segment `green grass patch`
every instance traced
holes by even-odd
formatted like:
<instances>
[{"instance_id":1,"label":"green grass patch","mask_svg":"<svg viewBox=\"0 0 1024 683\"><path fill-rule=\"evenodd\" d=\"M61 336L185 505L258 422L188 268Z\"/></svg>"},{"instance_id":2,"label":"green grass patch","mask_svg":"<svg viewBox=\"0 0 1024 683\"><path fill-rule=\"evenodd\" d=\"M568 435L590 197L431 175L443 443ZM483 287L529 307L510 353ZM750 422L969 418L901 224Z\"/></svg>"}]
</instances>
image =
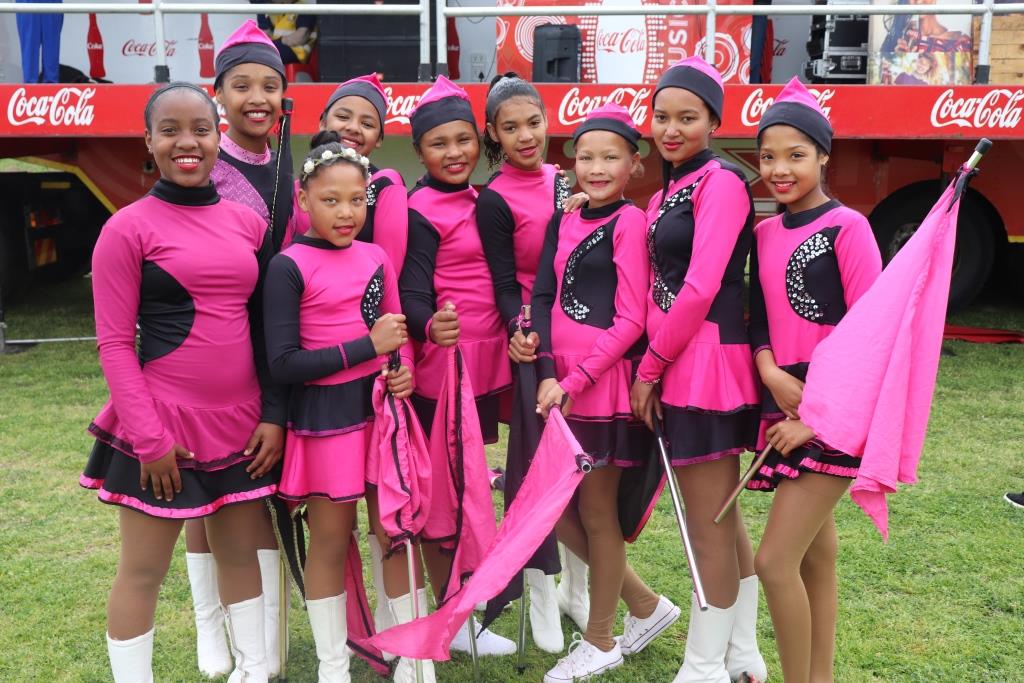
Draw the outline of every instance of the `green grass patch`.
<instances>
[{"instance_id":1,"label":"green grass patch","mask_svg":"<svg viewBox=\"0 0 1024 683\"><path fill-rule=\"evenodd\" d=\"M946 343L929 433L919 471L920 482L891 499L891 541L885 545L867 518L847 499L838 506L840 602L835 680L853 683L1018 680L1024 644L1024 574L1020 573L1024 515L1001 500L1004 491L1024 489L1024 463L1019 450L1024 437L1024 347ZM0 356L0 540L4 549L0 570L0 681L109 681L104 637L106 597L115 571L119 542L115 511L76 484L92 442L84 429L108 395L92 343L43 344L14 355ZM631 563L653 588L683 605L684 615L668 634L602 681L655 683L672 679L682 659L690 586L666 494L641 540L628 550ZM191 605L182 548L178 548L159 601L154 669L158 681L200 681L195 662ZM11 337L93 335L89 280L79 279L64 284L38 287L8 312ZM296 599L291 612L291 681L316 681L316 659L308 623ZM516 674L513 657L482 659L483 682L539 681L556 659L530 646L526 674ZM955 318L955 323L1024 329L1024 306L998 302L979 304ZM754 542L762 531L771 496L747 493L742 502ZM758 630L774 681L781 680L770 620L763 602ZM441 681L472 681L469 657L458 656L437 668ZM497 623L494 630L514 639L518 619L511 609ZM378 681L362 663L354 664L354 682ZM500 448L492 447L488 455L496 465L504 459ZM573 627L563 620L568 643Z\"/></svg>"}]
</instances>

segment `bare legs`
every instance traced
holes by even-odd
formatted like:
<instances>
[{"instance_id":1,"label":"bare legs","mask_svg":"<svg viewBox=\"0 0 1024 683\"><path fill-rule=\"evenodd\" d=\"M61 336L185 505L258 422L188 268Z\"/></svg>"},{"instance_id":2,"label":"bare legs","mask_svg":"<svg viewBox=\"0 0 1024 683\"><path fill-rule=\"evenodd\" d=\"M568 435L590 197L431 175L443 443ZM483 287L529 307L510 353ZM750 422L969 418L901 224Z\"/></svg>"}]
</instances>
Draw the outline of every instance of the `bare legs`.
<instances>
[{"instance_id":1,"label":"bare legs","mask_svg":"<svg viewBox=\"0 0 1024 683\"><path fill-rule=\"evenodd\" d=\"M329 500L318 498L310 498L307 502L310 537L309 549L305 569L305 585L308 599L317 599L340 595L344 593L345 576L344 571L351 534L354 527L356 510L355 503L335 503Z\"/></svg>"}]
</instances>

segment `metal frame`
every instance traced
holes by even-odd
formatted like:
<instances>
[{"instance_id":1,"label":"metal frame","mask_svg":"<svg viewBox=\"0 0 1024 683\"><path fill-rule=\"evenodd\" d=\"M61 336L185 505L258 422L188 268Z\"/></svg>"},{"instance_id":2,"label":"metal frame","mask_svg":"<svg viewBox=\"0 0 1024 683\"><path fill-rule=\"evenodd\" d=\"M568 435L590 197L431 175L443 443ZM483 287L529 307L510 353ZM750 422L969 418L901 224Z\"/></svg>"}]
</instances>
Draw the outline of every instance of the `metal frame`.
<instances>
[{"instance_id":1,"label":"metal frame","mask_svg":"<svg viewBox=\"0 0 1024 683\"><path fill-rule=\"evenodd\" d=\"M473 18L523 16L706 16L708 38L705 47L705 59L713 63L716 44L716 21L718 16L772 16L837 14L836 5L718 5L716 0L706 0L706 5L650 5L637 7L586 5L538 6L448 7L447 0L436 0L436 75L448 75L446 19L450 17ZM53 13L140 14L153 16L156 44L164 43L164 14L253 14L252 5L216 2L208 3L169 3L161 0L145 4L137 3L125 4L102 2L66 4L0 2L0 13ZM1024 2L995 4L995 0L984 0L979 4L923 5L842 5L842 15L940 15L959 14L980 15L982 19L976 79L979 84L988 84L992 22L993 15L1024 13ZM420 16L420 57L419 80L430 81L430 0L419 0L418 4L396 5L363 4L347 5L325 4L270 4L257 6L260 13L284 13L330 15ZM158 51L154 77L157 82L166 82L170 76L163 51Z\"/></svg>"}]
</instances>

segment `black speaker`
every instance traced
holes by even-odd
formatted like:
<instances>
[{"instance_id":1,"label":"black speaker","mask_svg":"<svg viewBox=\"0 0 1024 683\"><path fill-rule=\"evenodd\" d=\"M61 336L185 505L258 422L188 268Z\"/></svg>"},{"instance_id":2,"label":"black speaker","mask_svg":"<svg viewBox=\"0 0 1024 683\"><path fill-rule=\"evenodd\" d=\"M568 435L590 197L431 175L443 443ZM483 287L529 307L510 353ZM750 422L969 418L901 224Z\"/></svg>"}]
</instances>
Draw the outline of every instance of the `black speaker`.
<instances>
[{"instance_id":1,"label":"black speaker","mask_svg":"<svg viewBox=\"0 0 1024 683\"><path fill-rule=\"evenodd\" d=\"M339 82L370 73L381 72L384 82L416 82L419 76L420 42L418 16L363 16L321 15L318 22L319 78L320 82ZM365 4L365 0L319 0L317 4ZM380 4L419 4L410 0L384 0ZM431 27L431 62L433 62L435 35ZM434 12L431 8L432 24Z\"/></svg>"},{"instance_id":2,"label":"black speaker","mask_svg":"<svg viewBox=\"0 0 1024 683\"><path fill-rule=\"evenodd\" d=\"M577 25L548 24L536 27L534 31L533 67L532 80L536 82L578 82L580 78L579 58L581 46L581 34Z\"/></svg>"}]
</instances>

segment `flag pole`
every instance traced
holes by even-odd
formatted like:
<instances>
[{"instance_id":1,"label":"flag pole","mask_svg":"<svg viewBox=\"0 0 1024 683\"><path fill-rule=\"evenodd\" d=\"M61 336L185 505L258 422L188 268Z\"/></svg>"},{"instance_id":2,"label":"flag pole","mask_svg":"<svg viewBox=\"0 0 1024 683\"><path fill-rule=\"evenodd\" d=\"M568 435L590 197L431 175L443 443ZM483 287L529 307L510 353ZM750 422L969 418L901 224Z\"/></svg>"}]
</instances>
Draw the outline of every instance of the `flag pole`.
<instances>
[{"instance_id":1,"label":"flag pole","mask_svg":"<svg viewBox=\"0 0 1024 683\"><path fill-rule=\"evenodd\" d=\"M287 577L287 558L283 550L280 555L279 572L279 613L278 617L279 639L279 669L278 682L287 683L287 665L289 644L288 639L288 601L290 589Z\"/></svg>"},{"instance_id":2,"label":"flag pole","mask_svg":"<svg viewBox=\"0 0 1024 683\"><path fill-rule=\"evenodd\" d=\"M772 447L769 443L761 452L741 478L737 485L724 503L714 520L714 524L719 524L733 507L751 479L762 466L766 459Z\"/></svg>"},{"instance_id":3,"label":"flag pole","mask_svg":"<svg viewBox=\"0 0 1024 683\"><path fill-rule=\"evenodd\" d=\"M686 524L681 495L672 465L667 450L660 420L654 417L653 422L655 435L662 463L664 469L683 546L687 562L693 583L697 604L701 611L706 611L708 607L696 560L688 533Z\"/></svg>"},{"instance_id":4,"label":"flag pole","mask_svg":"<svg viewBox=\"0 0 1024 683\"><path fill-rule=\"evenodd\" d=\"M521 595L519 599L519 636L517 660L517 672L522 675L526 668L526 613L527 605L526 601L527 585L525 568L522 572ZM529 334L532 324L531 320L532 308L531 304L523 304L521 308L518 326L519 330L525 336Z\"/></svg>"},{"instance_id":5,"label":"flag pole","mask_svg":"<svg viewBox=\"0 0 1024 683\"><path fill-rule=\"evenodd\" d=\"M966 164L967 168L973 170L978 164L982 158L992 147L992 142L986 138L982 138L978 143L974 151Z\"/></svg>"},{"instance_id":6,"label":"flag pole","mask_svg":"<svg viewBox=\"0 0 1024 683\"><path fill-rule=\"evenodd\" d=\"M466 627L469 631L470 651L473 669L473 677L474 683L480 683L480 676L478 655L476 639L475 618L471 611Z\"/></svg>"},{"instance_id":7,"label":"flag pole","mask_svg":"<svg viewBox=\"0 0 1024 683\"><path fill-rule=\"evenodd\" d=\"M413 553L413 547L411 539L406 538L405 542L407 561L408 580L412 602L412 609L413 619L416 620L420 618L418 597L418 587L416 579L415 562L415 557ZM414 661L416 683L423 683L423 667L422 660L418 659Z\"/></svg>"}]
</instances>

